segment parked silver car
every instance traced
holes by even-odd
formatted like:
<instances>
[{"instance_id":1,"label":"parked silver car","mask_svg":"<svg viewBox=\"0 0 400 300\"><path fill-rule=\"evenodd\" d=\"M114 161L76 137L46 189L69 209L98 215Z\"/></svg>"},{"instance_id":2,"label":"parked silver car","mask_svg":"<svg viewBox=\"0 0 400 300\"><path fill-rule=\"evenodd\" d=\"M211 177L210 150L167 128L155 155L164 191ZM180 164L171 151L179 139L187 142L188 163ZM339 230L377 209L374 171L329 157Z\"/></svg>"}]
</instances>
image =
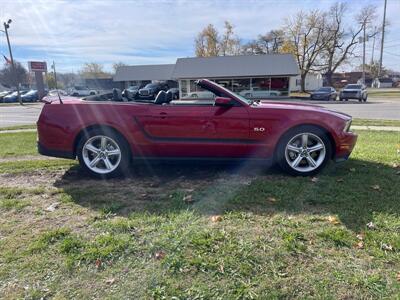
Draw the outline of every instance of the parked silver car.
<instances>
[{"instance_id":1,"label":"parked silver car","mask_svg":"<svg viewBox=\"0 0 400 300\"><path fill-rule=\"evenodd\" d=\"M342 100L348 101L348 99L358 99L361 103L362 101L366 102L368 97L367 89L365 85L363 84L349 84L343 88L339 96L340 101L344 101Z\"/></svg>"}]
</instances>

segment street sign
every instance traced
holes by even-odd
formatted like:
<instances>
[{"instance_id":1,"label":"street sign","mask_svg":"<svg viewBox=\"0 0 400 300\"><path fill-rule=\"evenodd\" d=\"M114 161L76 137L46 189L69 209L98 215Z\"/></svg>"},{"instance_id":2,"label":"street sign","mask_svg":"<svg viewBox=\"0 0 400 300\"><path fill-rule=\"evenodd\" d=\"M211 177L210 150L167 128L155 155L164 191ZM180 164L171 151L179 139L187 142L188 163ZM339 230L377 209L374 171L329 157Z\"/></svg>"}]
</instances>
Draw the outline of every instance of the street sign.
<instances>
[{"instance_id":1,"label":"street sign","mask_svg":"<svg viewBox=\"0 0 400 300\"><path fill-rule=\"evenodd\" d=\"M47 72L47 66L46 62L34 61L29 61L28 63L29 71L32 72Z\"/></svg>"}]
</instances>

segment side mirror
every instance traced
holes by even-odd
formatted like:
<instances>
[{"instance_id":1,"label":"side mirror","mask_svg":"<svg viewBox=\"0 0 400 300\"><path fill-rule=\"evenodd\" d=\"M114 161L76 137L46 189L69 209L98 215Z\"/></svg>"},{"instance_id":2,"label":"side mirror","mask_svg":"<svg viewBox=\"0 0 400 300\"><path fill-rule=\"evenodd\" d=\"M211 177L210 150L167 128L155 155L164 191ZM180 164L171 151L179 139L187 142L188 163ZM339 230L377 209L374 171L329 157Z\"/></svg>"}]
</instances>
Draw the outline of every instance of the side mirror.
<instances>
[{"instance_id":1,"label":"side mirror","mask_svg":"<svg viewBox=\"0 0 400 300\"><path fill-rule=\"evenodd\" d=\"M215 100L215 106L228 107L229 107L233 106L233 102L231 98L223 97L216 97Z\"/></svg>"}]
</instances>

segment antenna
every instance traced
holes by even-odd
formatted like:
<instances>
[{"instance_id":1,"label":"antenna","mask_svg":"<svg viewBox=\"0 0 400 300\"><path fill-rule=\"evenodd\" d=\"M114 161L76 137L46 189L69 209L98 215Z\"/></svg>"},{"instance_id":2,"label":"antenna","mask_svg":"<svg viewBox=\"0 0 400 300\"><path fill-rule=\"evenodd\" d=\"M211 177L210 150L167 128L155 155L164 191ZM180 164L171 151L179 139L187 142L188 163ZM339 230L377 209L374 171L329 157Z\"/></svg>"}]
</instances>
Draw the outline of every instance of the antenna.
<instances>
[{"instance_id":1,"label":"antenna","mask_svg":"<svg viewBox=\"0 0 400 300\"><path fill-rule=\"evenodd\" d=\"M53 64L52 66L54 74L55 84L58 97L61 104L63 104L63 102L60 96L59 89L58 91L57 79L56 74L55 63L53 60Z\"/></svg>"}]
</instances>

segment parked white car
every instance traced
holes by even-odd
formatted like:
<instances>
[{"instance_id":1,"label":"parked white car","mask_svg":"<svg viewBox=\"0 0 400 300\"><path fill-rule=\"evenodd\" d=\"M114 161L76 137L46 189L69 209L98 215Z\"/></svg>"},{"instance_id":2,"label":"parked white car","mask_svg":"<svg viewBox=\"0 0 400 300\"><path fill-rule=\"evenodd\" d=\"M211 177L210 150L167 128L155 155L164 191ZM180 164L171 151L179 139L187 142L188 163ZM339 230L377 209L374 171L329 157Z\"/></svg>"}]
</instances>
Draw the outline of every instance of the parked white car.
<instances>
[{"instance_id":1,"label":"parked white car","mask_svg":"<svg viewBox=\"0 0 400 300\"><path fill-rule=\"evenodd\" d=\"M98 91L87 88L89 87L79 86L75 86L71 88L69 92L69 95L79 97L87 96L92 95L96 95Z\"/></svg>"},{"instance_id":2,"label":"parked white car","mask_svg":"<svg viewBox=\"0 0 400 300\"><path fill-rule=\"evenodd\" d=\"M280 91L270 90L244 90L239 93L239 94L247 98L262 98L269 97L280 96L281 94L281 92Z\"/></svg>"}]
</instances>

